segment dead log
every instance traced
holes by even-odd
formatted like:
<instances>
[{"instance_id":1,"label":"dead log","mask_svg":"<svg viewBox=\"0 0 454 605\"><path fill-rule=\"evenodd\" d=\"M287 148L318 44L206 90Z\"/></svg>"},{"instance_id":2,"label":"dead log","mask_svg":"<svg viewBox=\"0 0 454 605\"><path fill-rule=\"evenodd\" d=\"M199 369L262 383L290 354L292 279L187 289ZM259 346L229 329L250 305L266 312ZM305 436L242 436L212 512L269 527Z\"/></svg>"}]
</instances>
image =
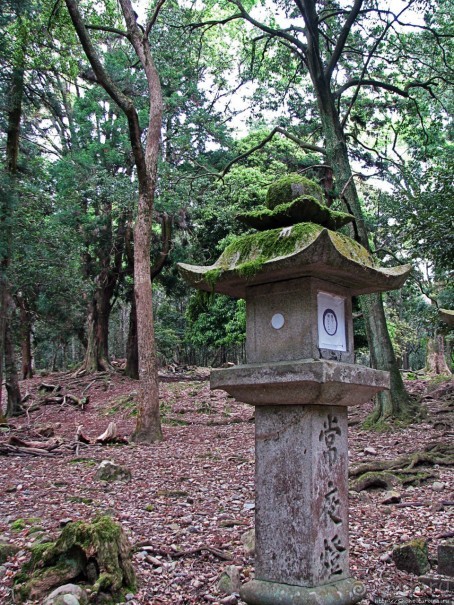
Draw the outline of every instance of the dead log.
<instances>
[{"instance_id":1,"label":"dead log","mask_svg":"<svg viewBox=\"0 0 454 605\"><path fill-rule=\"evenodd\" d=\"M128 440L124 437L117 435L117 427L114 422L110 422L106 430L100 435L96 438L96 442L103 445L112 444L127 444Z\"/></svg>"},{"instance_id":2,"label":"dead log","mask_svg":"<svg viewBox=\"0 0 454 605\"><path fill-rule=\"evenodd\" d=\"M52 451L56 449L62 445L63 441L61 438L54 438L49 440L45 442L39 441L27 441L23 440L16 436L12 435L8 440L8 444L23 448L42 449L48 451Z\"/></svg>"},{"instance_id":3,"label":"dead log","mask_svg":"<svg viewBox=\"0 0 454 605\"><path fill-rule=\"evenodd\" d=\"M90 444L90 439L83 434L83 427L84 426L80 425L77 428L75 438L76 441L79 442L86 444Z\"/></svg>"},{"instance_id":4,"label":"dead log","mask_svg":"<svg viewBox=\"0 0 454 605\"><path fill-rule=\"evenodd\" d=\"M22 456L27 455L47 457L53 457L56 452L50 452L44 449L36 448L24 447L20 447L3 443L5 444L0 444L0 455L17 455Z\"/></svg>"},{"instance_id":5,"label":"dead log","mask_svg":"<svg viewBox=\"0 0 454 605\"><path fill-rule=\"evenodd\" d=\"M68 393L65 397L66 401L74 405L80 406L79 407L84 411L84 407L89 403L89 397L84 397L80 398L80 399L73 395L69 394Z\"/></svg>"},{"instance_id":6,"label":"dead log","mask_svg":"<svg viewBox=\"0 0 454 605\"><path fill-rule=\"evenodd\" d=\"M48 392L52 392L56 393L60 391L62 389L61 385L56 385L42 382L38 387L38 391Z\"/></svg>"}]
</instances>

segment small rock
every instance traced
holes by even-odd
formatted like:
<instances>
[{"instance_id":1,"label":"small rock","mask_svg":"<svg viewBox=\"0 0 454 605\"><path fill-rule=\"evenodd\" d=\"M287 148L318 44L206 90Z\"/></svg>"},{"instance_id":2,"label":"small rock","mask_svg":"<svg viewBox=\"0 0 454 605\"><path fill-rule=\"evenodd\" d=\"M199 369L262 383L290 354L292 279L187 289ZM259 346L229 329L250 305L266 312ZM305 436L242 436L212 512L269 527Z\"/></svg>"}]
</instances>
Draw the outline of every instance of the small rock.
<instances>
[{"instance_id":1,"label":"small rock","mask_svg":"<svg viewBox=\"0 0 454 605\"><path fill-rule=\"evenodd\" d=\"M79 599L70 594L66 594L68 595L61 595L56 598L53 602L53 605L81 605Z\"/></svg>"},{"instance_id":2,"label":"small rock","mask_svg":"<svg viewBox=\"0 0 454 605\"><path fill-rule=\"evenodd\" d=\"M222 605L236 605L238 604L238 600L236 596L234 595L230 595L228 596L223 598L220 602Z\"/></svg>"},{"instance_id":3,"label":"small rock","mask_svg":"<svg viewBox=\"0 0 454 605\"><path fill-rule=\"evenodd\" d=\"M6 575L7 569L5 566L0 566L0 580Z\"/></svg>"},{"instance_id":4,"label":"small rock","mask_svg":"<svg viewBox=\"0 0 454 605\"><path fill-rule=\"evenodd\" d=\"M401 500L401 494L398 492L394 490L390 490L390 491L385 492L383 499L381 501L382 504L395 504L400 502Z\"/></svg>"},{"instance_id":5,"label":"small rock","mask_svg":"<svg viewBox=\"0 0 454 605\"><path fill-rule=\"evenodd\" d=\"M419 576L427 572L430 566L429 564L427 542L423 539L416 539L406 543L395 547L392 552L392 558L397 568Z\"/></svg>"},{"instance_id":6,"label":"small rock","mask_svg":"<svg viewBox=\"0 0 454 605\"><path fill-rule=\"evenodd\" d=\"M245 532L241 537L241 541L244 546L244 549L248 555L252 556L255 552L255 529L253 528Z\"/></svg>"},{"instance_id":7,"label":"small rock","mask_svg":"<svg viewBox=\"0 0 454 605\"><path fill-rule=\"evenodd\" d=\"M392 558L390 553L385 553L380 556L380 561L388 563L389 562L391 562Z\"/></svg>"},{"instance_id":8,"label":"small rock","mask_svg":"<svg viewBox=\"0 0 454 605\"><path fill-rule=\"evenodd\" d=\"M111 460L103 460L98 467L95 474L95 479L101 481L113 482L116 481L131 481L131 471L125 467L118 465Z\"/></svg>"},{"instance_id":9,"label":"small rock","mask_svg":"<svg viewBox=\"0 0 454 605\"><path fill-rule=\"evenodd\" d=\"M240 579L240 571L239 567L232 565L227 565L224 569L218 581L218 585L217 585L219 592L229 595L233 593L239 594L241 584Z\"/></svg>"},{"instance_id":10,"label":"small rock","mask_svg":"<svg viewBox=\"0 0 454 605\"><path fill-rule=\"evenodd\" d=\"M65 518L60 520L59 525L62 529L63 528L70 523L74 522L72 518Z\"/></svg>"},{"instance_id":11,"label":"small rock","mask_svg":"<svg viewBox=\"0 0 454 605\"><path fill-rule=\"evenodd\" d=\"M127 593L125 596L126 601L130 601L134 599L134 594L130 593Z\"/></svg>"},{"instance_id":12,"label":"small rock","mask_svg":"<svg viewBox=\"0 0 454 605\"><path fill-rule=\"evenodd\" d=\"M369 455L373 455L373 456L377 455L377 451L372 447L367 447L364 449L364 453Z\"/></svg>"},{"instance_id":13,"label":"small rock","mask_svg":"<svg viewBox=\"0 0 454 605\"><path fill-rule=\"evenodd\" d=\"M59 587L49 594L49 596L44 600L43 605L86 605L88 602L88 596L85 590L81 587L75 584L67 584Z\"/></svg>"},{"instance_id":14,"label":"small rock","mask_svg":"<svg viewBox=\"0 0 454 605\"><path fill-rule=\"evenodd\" d=\"M440 492L444 490L445 488L445 484L442 482L437 482L437 481L432 484L432 490L436 492Z\"/></svg>"}]
</instances>

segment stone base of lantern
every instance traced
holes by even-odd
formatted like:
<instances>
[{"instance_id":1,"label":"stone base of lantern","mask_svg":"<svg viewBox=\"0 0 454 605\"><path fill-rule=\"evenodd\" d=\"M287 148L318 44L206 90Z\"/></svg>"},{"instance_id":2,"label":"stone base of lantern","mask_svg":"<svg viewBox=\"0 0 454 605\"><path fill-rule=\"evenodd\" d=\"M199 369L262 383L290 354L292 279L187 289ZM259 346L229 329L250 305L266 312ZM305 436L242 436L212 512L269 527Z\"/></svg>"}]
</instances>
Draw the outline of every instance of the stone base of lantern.
<instances>
[{"instance_id":1,"label":"stone base of lantern","mask_svg":"<svg viewBox=\"0 0 454 605\"><path fill-rule=\"evenodd\" d=\"M366 591L363 583L352 578L348 578L336 582L311 588L258 580L251 581L244 585L240 592L241 599L249 605L353 605L359 602L365 597Z\"/></svg>"}]
</instances>

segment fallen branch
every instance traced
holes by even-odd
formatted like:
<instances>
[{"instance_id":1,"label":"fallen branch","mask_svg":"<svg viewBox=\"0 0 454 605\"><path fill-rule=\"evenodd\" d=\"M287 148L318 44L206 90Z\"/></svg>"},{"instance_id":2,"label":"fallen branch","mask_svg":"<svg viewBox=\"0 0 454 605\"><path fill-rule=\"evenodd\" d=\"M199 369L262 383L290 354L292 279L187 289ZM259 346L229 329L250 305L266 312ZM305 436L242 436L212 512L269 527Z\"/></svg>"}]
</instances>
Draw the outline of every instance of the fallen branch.
<instances>
[{"instance_id":1,"label":"fallen branch","mask_svg":"<svg viewBox=\"0 0 454 605\"><path fill-rule=\"evenodd\" d=\"M38 387L38 391L51 392L57 393L58 392L62 389L61 385L56 385L42 382Z\"/></svg>"},{"instance_id":2,"label":"fallen branch","mask_svg":"<svg viewBox=\"0 0 454 605\"><path fill-rule=\"evenodd\" d=\"M138 543L135 547L157 555L173 558L179 558L199 554L205 551L209 552L221 559L228 561L233 560L233 556L228 552L223 551L207 545L202 545L196 548L192 549L179 551L162 549L158 549L146 543Z\"/></svg>"},{"instance_id":3,"label":"fallen branch","mask_svg":"<svg viewBox=\"0 0 454 605\"><path fill-rule=\"evenodd\" d=\"M58 452L50 452L44 449L37 448L21 447L11 445L7 444L0 444L0 455L6 455L4 456L13 455L17 455L22 456L27 455L47 457L52 457Z\"/></svg>"}]
</instances>

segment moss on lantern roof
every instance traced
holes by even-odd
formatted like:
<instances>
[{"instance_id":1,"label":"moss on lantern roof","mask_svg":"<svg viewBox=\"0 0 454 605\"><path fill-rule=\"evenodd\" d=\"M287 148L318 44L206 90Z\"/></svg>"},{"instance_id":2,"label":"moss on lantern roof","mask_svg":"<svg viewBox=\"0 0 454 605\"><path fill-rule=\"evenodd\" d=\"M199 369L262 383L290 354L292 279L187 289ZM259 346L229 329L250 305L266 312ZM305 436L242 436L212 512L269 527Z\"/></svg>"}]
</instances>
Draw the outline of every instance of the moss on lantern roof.
<instances>
[{"instance_id":1,"label":"moss on lantern roof","mask_svg":"<svg viewBox=\"0 0 454 605\"><path fill-rule=\"evenodd\" d=\"M266 205L268 209L272 210L279 205L289 203L302 196L308 197L312 197L321 202L323 201L323 190L316 182L294 172L279 179L269 187L266 197Z\"/></svg>"},{"instance_id":2,"label":"moss on lantern roof","mask_svg":"<svg viewBox=\"0 0 454 605\"><path fill-rule=\"evenodd\" d=\"M213 266L204 267L179 264L180 271L192 285L202 290L215 291L244 298L246 286L307 276L314 276L348 286L354 294L392 289L400 286L410 270L410 266L385 269L377 267L371 254L362 246L347 236L328 230L322 226L307 222L287 227L250 234L239 237L228 246Z\"/></svg>"},{"instance_id":3,"label":"moss on lantern roof","mask_svg":"<svg viewBox=\"0 0 454 605\"><path fill-rule=\"evenodd\" d=\"M284 227L303 222L311 222L333 230L339 229L355 219L351 214L332 210L315 198L315 197L304 195L292 201L276 205L272 210L265 207L261 207L255 210L237 215L237 219L248 226L262 231L279 227Z\"/></svg>"}]
</instances>

